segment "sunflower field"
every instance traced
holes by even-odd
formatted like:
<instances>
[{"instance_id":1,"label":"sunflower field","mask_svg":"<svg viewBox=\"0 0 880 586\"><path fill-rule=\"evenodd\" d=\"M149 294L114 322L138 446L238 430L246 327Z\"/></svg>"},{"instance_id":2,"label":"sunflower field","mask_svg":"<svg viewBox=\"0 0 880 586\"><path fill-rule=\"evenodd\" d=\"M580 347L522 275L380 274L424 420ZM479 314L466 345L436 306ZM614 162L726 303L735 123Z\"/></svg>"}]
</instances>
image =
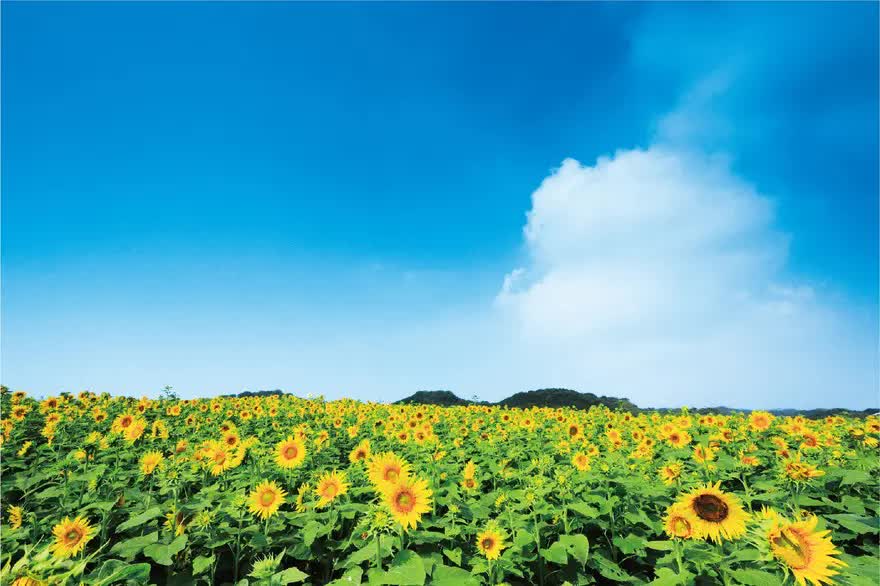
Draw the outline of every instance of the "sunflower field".
<instances>
[{"instance_id":1,"label":"sunflower field","mask_svg":"<svg viewBox=\"0 0 880 586\"><path fill-rule=\"evenodd\" d=\"M20 586L48 584L232 584L236 585L367 584L462 586L485 584L709 584L763 586L790 584L873 586L880 583L878 547L878 444L880 419L832 417L817 421L755 412L747 415L637 414L607 410L410 406L277 396L186 400L131 399L87 392L36 400L21 392L5 392L0 400L2 499L0 582Z\"/></svg>"}]
</instances>

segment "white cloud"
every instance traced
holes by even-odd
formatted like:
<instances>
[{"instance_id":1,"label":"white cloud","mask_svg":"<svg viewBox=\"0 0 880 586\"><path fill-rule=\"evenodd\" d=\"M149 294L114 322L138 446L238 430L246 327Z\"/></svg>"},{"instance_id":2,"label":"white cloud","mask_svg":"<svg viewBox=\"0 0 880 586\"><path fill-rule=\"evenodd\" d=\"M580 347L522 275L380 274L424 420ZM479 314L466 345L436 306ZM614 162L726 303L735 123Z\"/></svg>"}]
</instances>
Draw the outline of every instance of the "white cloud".
<instances>
[{"instance_id":1,"label":"white cloud","mask_svg":"<svg viewBox=\"0 0 880 586\"><path fill-rule=\"evenodd\" d=\"M786 273L788 238L774 227L773 203L731 172L725 159L662 144L643 150L620 151L589 166L568 158L535 190L524 233L530 263L508 274L495 301L505 317L518 328L521 341L538 349L548 371L565 374L568 384L585 390L629 396L644 405L716 404L761 407L827 405L827 392L841 385L854 397L871 397L877 374L870 329L822 297L809 285L789 282Z\"/></svg>"}]
</instances>

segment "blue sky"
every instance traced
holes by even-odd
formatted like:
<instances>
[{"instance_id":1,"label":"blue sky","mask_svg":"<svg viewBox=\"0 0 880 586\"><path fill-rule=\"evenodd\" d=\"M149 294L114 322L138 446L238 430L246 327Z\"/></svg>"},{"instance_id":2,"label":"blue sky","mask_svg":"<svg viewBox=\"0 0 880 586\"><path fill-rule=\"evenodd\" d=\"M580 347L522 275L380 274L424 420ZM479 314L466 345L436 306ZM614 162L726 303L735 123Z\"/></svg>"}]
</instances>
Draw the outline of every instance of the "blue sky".
<instances>
[{"instance_id":1,"label":"blue sky","mask_svg":"<svg viewBox=\"0 0 880 586\"><path fill-rule=\"evenodd\" d=\"M39 394L86 389L141 395L172 384L186 397L261 388L389 401L423 388L443 388L495 400L520 390L556 385L631 398L639 405L720 404L749 407L877 406L878 402L878 49L876 4L453 4L13 3L3 4L2 105L2 381Z\"/></svg>"}]
</instances>

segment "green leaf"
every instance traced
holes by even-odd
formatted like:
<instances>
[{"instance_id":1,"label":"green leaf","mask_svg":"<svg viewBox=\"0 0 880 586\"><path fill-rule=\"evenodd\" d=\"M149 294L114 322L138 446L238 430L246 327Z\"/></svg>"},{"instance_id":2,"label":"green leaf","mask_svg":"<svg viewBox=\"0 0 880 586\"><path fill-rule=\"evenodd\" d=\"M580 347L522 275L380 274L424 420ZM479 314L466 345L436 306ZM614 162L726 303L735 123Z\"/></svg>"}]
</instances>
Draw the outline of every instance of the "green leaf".
<instances>
[{"instance_id":1,"label":"green leaf","mask_svg":"<svg viewBox=\"0 0 880 586\"><path fill-rule=\"evenodd\" d=\"M682 574L678 574L668 568L658 568L655 572L657 577L649 584L656 586L679 586L687 584L694 575L686 571Z\"/></svg>"},{"instance_id":2,"label":"green leaf","mask_svg":"<svg viewBox=\"0 0 880 586\"><path fill-rule=\"evenodd\" d=\"M426 579L426 574L423 562L419 555L409 550L402 550L393 558L390 569L383 575L383 580L386 584L390 584L402 586L420 586L424 584Z\"/></svg>"},{"instance_id":3,"label":"green leaf","mask_svg":"<svg viewBox=\"0 0 880 586\"><path fill-rule=\"evenodd\" d=\"M660 540L656 541L648 541L644 544L647 548L660 551L672 551L674 548L674 544L672 541L664 540Z\"/></svg>"},{"instance_id":4,"label":"green leaf","mask_svg":"<svg viewBox=\"0 0 880 586\"><path fill-rule=\"evenodd\" d=\"M857 534L872 533L876 531L877 529L865 523L863 519L855 515L849 514L835 514L826 516L835 521L845 528Z\"/></svg>"},{"instance_id":5,"label":"green leaf","mask_svg":"<svg viewBox=\"0 0 880 586\"><path fill-rule=\"evenodd\" d=\"M841 486L856 484L863 484L871 482L871 475L867 472L863 470L847 470L844 474L841 481Z\"/></svg>"},{"instance_id":6,"label":"green leaf","mask_svg":"<svg viewBox=\"0 0 880 586\"><path fill-rule=\"evenodd\" d=\"M291 567L273 575L271 579L272 583L277 583L283 585L300 582L301 582L310 576L295 567Z\"/></svg>"},{"instance_id":7,"label":"green leaf","mask_svg":"<svg viewBox=\"0 0 880 586\"><path fill-rule=\"evenodd\" d=\"M183 549L187 542L187 535L183 534L174 539L170 544L161 544L157 543L144 548L144 555L152 559L158 564L167 566L173 564L173 557Z\"/></svg>"},{"instance_id":8,"label":"green leaf","mask_svg":"<svg viewBox=\"0 0 880 586\"><path fill-rule=\"evenodd\" d=\"M356 586L360 585L363 574L363 570L359 567L354 567L345 572L342 577L328 583L327 586Z\"/></svg>"},{"instance_id":9,"label":"green leaf","mask_svg":"<svg viewBox=\"0 0 880 586\"><path fill-rule=\"evenodd\" d=\"M128 564L119 560L112 559L106 561L97 572L89 581L90 586L110 586L132 582L138 584L142 584L149 581L150 571L150 565L146 563L136 564Z\"/></svg>"},{"instance_id":10,"label":"green leaf","mask_svg":"<svg viewBox=\"0 0 880 586\"><path fill-rule=\"evenodd\" d=\"M469 572L463 569L443 565L439 565L434 570L431 582L431 586L479 586L480 581Z\"/></svg>"},{"instance_id":11,"label":"green leaf","mask_svg":"<svg viewBox=\"0 0 880 586\"><path fill-rule=\"evenodd\" d=\"M556 542L548 548L541 551L542 557L551 562L562 565L566 564L568 560L568 555L566 547L559 542Z\"/></svg>"},{"instance_id":12,"label":"green leaf","mask_svg":"<svg viewBox=\"0 0 880 586\"><path fill-rule=\"evenodd\" d=\"M583 516L590 518L594 518L599 516L599 511L596 507L591 506L584 502L576 502L574 503L569 503L567 506L568 509L573 511Z\"/></svg>"},{"instance_id":13,"label":"green leaf","mask_svg":"<svg viewBox=\"0 0 880 586\"><path fill-rule=\"evenodd\" d=\"M211 554L213 555L207 556L201 556L194 558L192 563L193 569L193 575L197 575L203 573L211 567L215 561L215 555Z\"/></svg>"},{"instance_id":14,"label":"green leaf","mask_svg":"<svg viewBox=\"0 0 880 586\"><path fill-rule=\"evenodd\" d=\"M772 573L758 570L749 569L747 570L735 570L730 572L730 575L740 583L749 586L779 586L782 582L782 577Z\"/></svg>"},{"instance_id":15,"label":"green leaf","mask_svg":"<svg viewBox=\"0 0 880 586\"><path fill-rule=\"evenodd\" d=\"M560 536L558 542L564 546L568 554L572 556L583 565L587 562L589 551L589 543L588 539L585 535L577 534L575 535L564 535Z\"/></svg>"},{"instance_id":16,"label":"green leaf","mask_svg":"<svg viewBox=\"0 0 880 586\"><path fill-rule=\"evenodd\" d=\"M133 538L114 544L110 551L111 554L116 554L128 560L132 559L147 547L158 542L158 532L153 532L146 535Z\"/></svg>"},{"instance_id":17,"label":"green leaf","mask_svg":"<svg viewBox=\"0 0 880 586\"><path fill-rule=\"evenodd\" d=\"M462 553L460 548L457 548L453 550L447 549L443 549L443 553L448 559L454 563L459 566L461 565Z\"/></svg>"},{"instance_id":18,"label":"green leaf","mask_svg":"<svg viewBox=\"0 0 880 586\"><path fill-rule=\"evenodd\" d=\"M306 547L311 547L317 536L326 530L321 523L313 520L308 523L302 530L303 541Z\"/></svg>"},{"instance_id":19,"label":"green leaf","mask_svg":"<svg viewBox=\"0 0 880 586\"><path fill-rule=\"evenodd\" d=\"M129 529L141 526L150 521L163 515L161 507L154 507L146 511L131 517L126 521L120 524L116 528L116 532L123 532Z\"/></svg>"},{"instance_id":20,"label":"green leaf","mask_svg":"<svg viewBox=\"0 0 880 586\"><path fill-rule=\"evenodd\" d=\"M632 554L638 551L643 550L647 542L643 537L631 534L625 537L616 536L613 540L614 545L623 553L627 555Z\"/></svg>"}]
</instances>

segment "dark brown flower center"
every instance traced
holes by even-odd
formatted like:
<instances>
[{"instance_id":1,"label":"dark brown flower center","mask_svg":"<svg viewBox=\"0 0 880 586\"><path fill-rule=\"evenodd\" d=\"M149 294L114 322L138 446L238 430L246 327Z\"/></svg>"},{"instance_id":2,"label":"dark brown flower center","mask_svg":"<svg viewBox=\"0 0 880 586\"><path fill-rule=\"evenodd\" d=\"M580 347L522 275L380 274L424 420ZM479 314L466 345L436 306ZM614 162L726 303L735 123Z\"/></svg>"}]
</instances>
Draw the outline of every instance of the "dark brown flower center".
<instances>
[{"instance_id":1,"label":"dark brown flower center","mask_svg":"<svg viewBox=\"0 0 880 586\"><path fill-rule=\"evenodd\" d=\"M711 522L716 523L724 521L728 516L728 507L725 502L715 495L708 494L704 494L697 497L694 501L693 508L697 515L702 519Z\"/></svg>"},{"instance_id":2,"label":"dark brown flower center","mask_svg":"<svg viewBox=\"0 0 880 586\"><path fill-rule=\"evenodd\" d=\"M296 446L290 445L292 446L287 446L284 450L284 458L291 460L296 458L298 454L298 450Z\"/></svg>"},{"instance_id":3,"label":"dark brown flower center","mask_svg":"<svg viewBox=\"0 0 880 586\"><path fill-rule=\"evenodd\" d=\"M481 541L481 545L484 550L491 550L494 546L494 539L490 537L486 537Z\"/></svg>"}]
</instances>

